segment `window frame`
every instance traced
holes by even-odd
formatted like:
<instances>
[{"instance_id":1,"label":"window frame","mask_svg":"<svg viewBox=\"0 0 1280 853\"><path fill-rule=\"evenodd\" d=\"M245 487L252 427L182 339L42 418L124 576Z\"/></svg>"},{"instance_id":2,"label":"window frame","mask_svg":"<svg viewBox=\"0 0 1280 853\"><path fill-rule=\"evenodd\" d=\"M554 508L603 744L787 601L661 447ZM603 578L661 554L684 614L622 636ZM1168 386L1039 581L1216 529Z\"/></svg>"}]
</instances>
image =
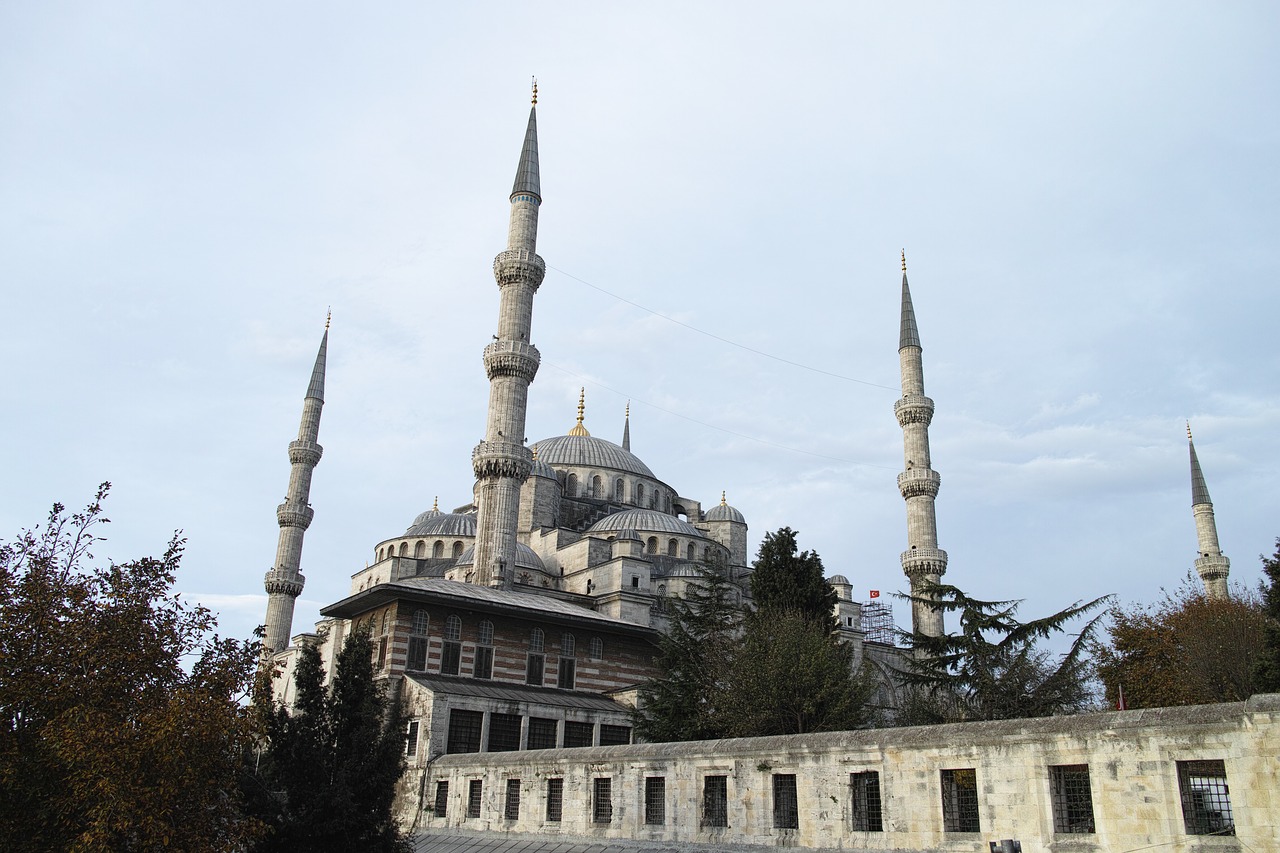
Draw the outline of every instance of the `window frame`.
<instances>
[{"instance_id":1,"label":"window frame","mask_svg":"<svg viewBox=\"0 0 1280 853\"><path fill-rule=\"evenodd\" d=\"M728 776L719 774L708 774L703 776L703 785L702 808L700 818L700 828L728 828Z\"/></svg>"}]
</instances>

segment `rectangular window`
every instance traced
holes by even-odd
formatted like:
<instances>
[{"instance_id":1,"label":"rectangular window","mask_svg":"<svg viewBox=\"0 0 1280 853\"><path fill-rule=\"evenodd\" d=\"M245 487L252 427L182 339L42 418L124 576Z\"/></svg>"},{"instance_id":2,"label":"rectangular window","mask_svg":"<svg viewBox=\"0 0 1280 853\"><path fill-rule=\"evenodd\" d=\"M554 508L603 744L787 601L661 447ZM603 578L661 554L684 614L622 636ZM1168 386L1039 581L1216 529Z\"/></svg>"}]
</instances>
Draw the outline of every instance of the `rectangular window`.
<instances>
[{"instance_id":1,"label":"rectangular window","mask_svg":"<svg viewBox=\"0 0 1280 853\"><path fill-rule=\"evenodd\" d=\"M852 829L856 831L869 832L883 832L881 799L878 772L868 771L850 774Z\"/></svg>"},{"instance_id":2,"label":"rectangular window","mask_svg":"<svg viewBox=\"0 0 1280 853\"><path fill-rule=\"evenodd\" d=\"M445 818L447 815L449 785L449 781L438 781L436 785L435 795L434 812L435 816L439 818Z\"/></svg>"},{"instance_id":3,"label":"rectangular window","mask_svg":"<svg viewBox=\"0 0 1280 853\"><path fill-rule=\"evenodd\" d=\"M514 821L519 819L521 779L508 779L506 787L506 796L504 810L504 819Z\"/></svg>"},{"instance_id":4,"label":"rectangular window","mask_svg":"<svg viewBox=\"0 0 1280 853\"><path fill-rule=\"evenodd\" d=\"M385 668L387 663L387 656L388 638L384 636L379 639L379 642L375 670L381 670Z\"/></svg>"},{"instance_id":5,"label":"rectangular window","mask_svg":"<svg viewBox=\"0 0 1280 853\"><path fill-rule=\"evenodd\" d=\"M611 777L593 779L593 786L592 817L594 823L609 823L612 819Z\"/></svg>"},{"instance_id":6,"label":"rectangular window","mask_svg":"<svg viewBox=\"0 0 1280 853\"><path fill-rule=\"evenodd\" d=\"M427 652L427 637L411 637L409 641L406 669L412 671L424 671L426 668Z\"/></svg>"},{"instance_id":7,"label":"rectangular window","mask_svg":"<svg viewBox=\"0 0 1280 853\"><path fill-rule=\"evenodd\" d=\"M592 746L593 742L594 727L592 723L565 721L564 748Z\"/></svg>"},{"instance_id":8,"label":"rectangular window","mask_svg":"<svg viewBox=\"0 0 1280 853\"><path fill-rule=\"evenodd\" d=\"M722 775L704 776L702 827L727 827L727 777Z\"/></svg>"},{"instance_id":9,"label":"rectangular window","mask_svg":"<svg viewBox=\"0 0 1280 853\"><path fill-rule=\"evenodd\" d=\"M522 717L519 715L490 713L487 752L514 751L519 749L520 741Z\"/></svg>"},{"instance_id":10,"label":"rectangular window","mask_svg":"<svg viewBox=\"0 0 1280 853\"><path fill-rule=\"evenodd\" d=\"M631 743L631 727L624 726L601 724L600 741L600 746L613 745L625 745Z\"/></svg>"},{"instance_id":11,"label":"rectangular window","mask_svg":"<svg viewBox=\"0 0 1280 853\"><path fill-rule=\"evenodd\" d=\"M553 719L530 717L529 725L527 749L551 749L557 747L557 721Z\"/></svg>"},{"instance_id":12,"label":"rectangular window","mask_svg":"<svg viewBox=\"0 0 1280 853\"><path fill-rule=\"evenodd\" d=\"M467 818L479 818L481 814L483 780L476 779L469 781L469 786L467 812Z\"/></svg>"},{"instance_id":13,"label":"rectangular window","mask_svg":"<svg viewBox=\"0 0 1280 853\"><path fill-rule=\"evenodd\" d=\"M786 829L798 829L798 802L796 780L795 774L773 774L773 824L775 828Z\"/></svg>"},{"instance_id":14,"label":"rectangular window","mask_svg":"<svg viewBox=\"0 0 1280 853\"><path fill-rule=\"evenodd\" d=\"M1054 832L1059 833L1095 833L1095 826L1092 805L1090 779L1088 765L1050 766L1051 799L1054 822Z\"/></svg>"},{"instance_id":15,"label":"rectangular window","mask_svg":"<svg viewBox=\"0 0 1280 853\"><path fill-rule=\"evenodd\" d=\"M447 641L443 643L443 650L441 664L441 673L447 675L457 675L459 672L461 649L461 643L457 642Z\"/></svg>"},{"instance_id":16,"label":"rectangular window","mask_svg":"<svg viewBox=\"0 0 1280 853\"><path fill-rule=\"evenodd\" d=\"M406 755L411 757L416 755L420 722L415 720L409 722L407 732L405 751Z\"/></svg>"},{"instance_id":17,"label":"rectangular window","mask_svg":"<svg viewBox=\"0 0 1280 853\"><path fill-rule=\"evenodd\" d=\"M1224 764L1222 760L1177 761L1177 770L1186 833L1196 835L1235 835L1234 822Z\"/></svg>"},{"instance_id":18,"label":"rectangular window","mask_svg":"<svg viewBox=\"0 0 1280 853\"><path fill-rule=\"evenodd\" d=\"M645 825L663 825L665 821L665 777L646 777L645 782Z\"/></svg>"},{"instance_id":19,"label":"rectangular window","mask_svg":"<svg viewBox=\"0 0 1280 853\"><path fill-rule=\"evenodd\" d=\"M944 832L980 832L976 770L970 769L950 769L941 771L941 784Z\"/></svg>"},{"instance_id":20,"label":"rectangular window","mask_svg":"<svg viewBox=\"0 0 1280 853\"><path fill-rule=\"evenodd\" d=\"M558 664L558 687L562 689L573 689L575 685L576 669L576 659L561 657Z\"/></svg>"},{"instance_id":21,"label":"rectangular window","mask_svg":"<svg viewBox=\"0 0 1280 853\"><path fill-rule=\"evenodd\" d=\"M527 658L526 677L526 683L530 685L541 686L543 683L543 675L545 656L539 653L529 653Z\"/></svg>"},{"instance_id":22,"label":"rectangular window","mask_svg":"<svg viewBox=\"0 0 1280 853\"><path fill-rule=\"evenodd\" d=\"M546 821L551 822L560 822L562 818L563 796L563 778L547 778L547 792Z\"/></svg>"},{"instance_id":23,"label":"rectangular window","mask_svg":"<svg viewBox=\"0 0 1280 853\"><path fill-rule=\"evenodd\" d=\"M492 679L492 674L494 649L489 646L477 646L475 653L475 662L473 670L473 677L480 679Z\"/></svg>"},{"instance_id":24,"label":"rectangular window","mask_svg":"<svg viewBox=\"0 0 1280 853\"><path fill-rule=\"evenodd\" d=\"M483 713L479 711L452 709L450 714L448 735L446 749L446 753L473 753L480 752L481 742L481 731L483 719Z\"/></svg>"}]
</instances>

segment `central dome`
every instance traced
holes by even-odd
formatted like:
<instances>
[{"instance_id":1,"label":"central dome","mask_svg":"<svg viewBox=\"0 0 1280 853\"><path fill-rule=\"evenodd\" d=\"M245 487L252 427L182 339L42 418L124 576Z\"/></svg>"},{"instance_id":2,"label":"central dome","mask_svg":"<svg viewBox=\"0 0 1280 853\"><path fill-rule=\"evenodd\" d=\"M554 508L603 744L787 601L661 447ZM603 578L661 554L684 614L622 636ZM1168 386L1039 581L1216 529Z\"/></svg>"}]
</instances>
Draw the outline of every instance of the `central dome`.
<instances>
[{"instance_id":1,"label":"central dome","mask_svg":"<svg viewBox=\"0 0 1280 853\"><path fill-rule=\"evenodd\" d=\"M587 435L563 435L539 441L530 448L536 451L537 460L553 466L605 469L638 475L652 479L657 479L648 466L632 453L609 441Z\"/></svg>"}]
</instances>

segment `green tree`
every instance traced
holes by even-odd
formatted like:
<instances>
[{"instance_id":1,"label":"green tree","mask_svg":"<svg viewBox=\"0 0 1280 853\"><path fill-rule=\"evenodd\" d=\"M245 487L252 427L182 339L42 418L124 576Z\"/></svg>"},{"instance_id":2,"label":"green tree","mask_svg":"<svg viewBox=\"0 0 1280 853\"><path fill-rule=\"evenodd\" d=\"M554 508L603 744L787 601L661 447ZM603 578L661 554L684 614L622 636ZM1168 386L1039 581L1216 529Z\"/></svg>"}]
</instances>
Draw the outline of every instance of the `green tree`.
<instances>
[{"instance_id":1,"label":"green tree","mask_svg":"<svg viewBox=\"0 0 1280 853\"><path fill-rule=\"evenodd\" d=\"M1261 602L1253 595L1237 588L1229 598L1213 599L1206 596L1198 580L1188 576L1179 587L1156 604L1112 608L1107 642L1096 644L1097 672L1104 685L1107 699L1115 706L1122 687L1127 708L1199 704L1244 700L1255 691L1254 675L1264 652L1267 621Z\"/></svg>"},{"instance_id":2,"label":"green tree","mask_svg":"<svg viewBox=\"0 0 1280 853\"><path fill-rule=\"evenodd\" d=\"M1263 646L1259 653L1254 672L1254 688L1260 692L1280 692L1280 539L1276 539L1276 554L1269 558L1261 556L1265 578L1261 585L1261 607L1266 620L1263 630Z\"/></svg>"},{"instance_id":3,"label":"green tree","mask_svg":"<svg viewBox=\"0 0 1280 853\"><path fill-rule=\"evenodd\" d=\"M1038 641L1066 631L1067 623L1102 607L1110 597L1075 604L1053 615L1023 623L1016 617L1019 601L985 601L973 598L954 586L926 583L916 597L904 596L958 616L960 632L932 638L921 634L906 635L913 653L899 677L909 694L897 720L904 724L1035 717L1080 711L1089 701L1090 664L1086 651L1102 616L1093 617L1077 634L1068 651L1055 663L1049 654L1037 647Z\"/></svg>"},{"instance_id":4,"label":"green tree","mask_svg":"<svg viewBox=\"0 0 1280 853\"><path fill-rule=\"evenodd\" d=\"M256 837L262 826L243 814L237 786L240 753L252 735L250 716L242 708L257 663L257 646L211 636L216 621L208 609L183 603L172 589L185 542L175 535L162 556L94 567L91 554L109 485L104 483L86 510L68 517L62 505L55 505L43 530L27 531L0 547L0 847L8 851L129 851L154 850L213 851L241 849Z\"/></svg>"},{"instance_id":5,"label":"green tree","mask_svg":"<svg viewBox=\"0 0 1280 853\"><path fill-rule=\"evenodd\" d=\"M661 638L655 664L659 675L641 687L639 707L632 716L637 736L649 742L662 742L720 738L723 732L714 700L721 694L720 686L732 660L742 617L723 560L713 560L701 569L700 577L689 584L683 597L671 599L668 604L669 630Z\"/></svg>"},{"instance_id":6,"label":"green tree","mask_svg":"<svg viewBox=\"0 0 1280 853\"><path fill-rule=\"evenodd\" d=\"M822 561L817 552L807 551L798 553L797 532L788 527L784 527L773 533L766 533L753 566L751 581L752 596L757 610L795 611L825 626L829 634L837 628L834 610L837 600L836 592L825 579Z\"/></svg>"},{"instance_id":7,"label":"green tree","mask_svg":"<svg viewBox=\"0 0 1280 853\"><path fill-rule=\"evenodd\" d=\"M396 784L405 769L403 721L386 696L382 685L375 681L372 661L373 647L368 632L361 629L350 634L338 656L332 690L326 690L319 650L313 646L304 646L295 670L296 699L291 710L279 704L267 711L265 747L246 786L254 791L253 808L270 827L270 832L254 849L260 853L321 853L347 851L401 851L409 849L391 814Z\"/></svg>"}]
</instances>

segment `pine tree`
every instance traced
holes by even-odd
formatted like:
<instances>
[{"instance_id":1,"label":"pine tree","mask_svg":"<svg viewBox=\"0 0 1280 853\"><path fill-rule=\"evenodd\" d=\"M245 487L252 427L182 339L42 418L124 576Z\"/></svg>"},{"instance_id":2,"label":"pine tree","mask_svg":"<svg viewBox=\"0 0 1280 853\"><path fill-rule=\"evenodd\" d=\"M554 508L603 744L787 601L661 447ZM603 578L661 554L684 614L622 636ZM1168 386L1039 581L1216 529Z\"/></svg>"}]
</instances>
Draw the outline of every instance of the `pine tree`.
<instances>
[{"instance_id":1,"label":"pine tree","mask_svg":"<svg viewBox=\"0 0 1280 853\"><path fill-rule=\"evenodd\" d=\"M773 533L766 533L753 566L751 588L756 610L795 611L825 627L828 633L835 631L837 625L834 609L838 599L835 591L825 579L822 561L817 552L807 551L798 553L797 532L788 527L784 527Z\"/></svg>"},{"instance_id":2,"label":"pine tree","mask_svg":"<svg viewBox=\"0 0 1280 853\"><path fill-rule=\"evenodd\" d=\"M1262 609L1267 621L1264 627L1263 642L1254 672L1254 688L1260 692L1280 692L1280 539L1276 540L1276 553L1270 558L1262 556L1263 570L1266 579L1261 583Z\"/></svg>"}]
</instances>

